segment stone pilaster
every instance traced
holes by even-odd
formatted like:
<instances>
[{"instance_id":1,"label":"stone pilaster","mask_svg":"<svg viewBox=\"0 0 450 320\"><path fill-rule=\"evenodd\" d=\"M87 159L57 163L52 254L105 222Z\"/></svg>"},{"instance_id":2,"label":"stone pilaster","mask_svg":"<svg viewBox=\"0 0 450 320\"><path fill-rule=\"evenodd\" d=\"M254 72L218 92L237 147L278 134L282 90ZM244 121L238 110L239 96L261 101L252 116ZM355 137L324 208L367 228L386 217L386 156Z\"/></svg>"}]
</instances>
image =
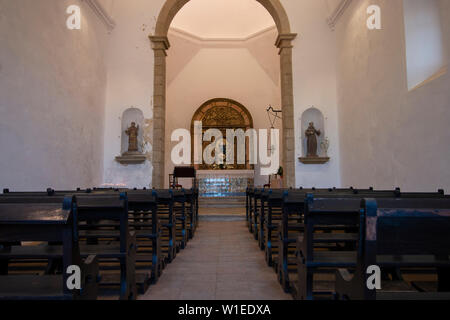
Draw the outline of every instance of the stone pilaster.
<instances>
[{"instance_id":1,"label":"stone pilaster","mask_svg":"<svg viewBox=\"0 0 450 320\"><path fill-rule=\"evenodd\" d=\"M169 50L170 45L167 37L150 36L152 47L154 51L154 73L153 108L153 140L152 163L153 167L152 182L152 186L156 188L164 188L164 165L165 143L165 133L166 89L166 50Z\"/></svg>"},{"instance_id":2,"label":"stone pilaster","mask_svg":"<svg viewBox=\"0 0 450 320\"><path fill-rule=\"evenodd\" d=\"M294 118L293 80L292 51L293 46L291 42L296 38L296 34L288 33L290 34L280 34L277 39L276 45L279 49L280 61L281 89L281 99L283 115L282 117L283 127L283 157L284 179L284 187L295 187L295 151Z\"/></svg>"}]
</instances>

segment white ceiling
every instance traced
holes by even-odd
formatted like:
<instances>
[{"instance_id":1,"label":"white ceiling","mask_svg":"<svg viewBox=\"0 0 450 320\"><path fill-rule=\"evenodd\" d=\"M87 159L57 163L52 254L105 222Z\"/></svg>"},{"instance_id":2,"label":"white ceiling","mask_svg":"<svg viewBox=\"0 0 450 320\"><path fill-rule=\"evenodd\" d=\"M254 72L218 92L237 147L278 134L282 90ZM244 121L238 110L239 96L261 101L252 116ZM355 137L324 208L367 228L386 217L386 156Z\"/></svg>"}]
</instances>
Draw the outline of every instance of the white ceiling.
<instances>
[{"instance_id":1,"label":"white ceiling","mask_svg":"<svg viewBox=\"0 0 450 320\"><path fill-rule=\"evenodd\" d=\"M266 9L255 0L191 0L179 11L172 22L171 26L202 38L211 39L234 39L245 38L275 25L274 21Z\"/></svg>"}]
</instances>

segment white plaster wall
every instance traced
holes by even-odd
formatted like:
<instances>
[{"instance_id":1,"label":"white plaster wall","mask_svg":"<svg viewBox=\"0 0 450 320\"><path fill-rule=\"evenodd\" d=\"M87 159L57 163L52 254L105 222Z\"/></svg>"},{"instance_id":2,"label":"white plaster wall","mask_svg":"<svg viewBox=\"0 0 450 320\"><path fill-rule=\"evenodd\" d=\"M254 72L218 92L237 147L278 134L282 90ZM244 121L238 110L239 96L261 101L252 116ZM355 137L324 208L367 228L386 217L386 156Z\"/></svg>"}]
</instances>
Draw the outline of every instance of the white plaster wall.
<instances>
[{"instance_id":1,"label":"white plaster wall","mask_svg":"<svg viewBox=\"0 0 450 320\"><path fill-rule=\"evenodd\" d=\"M296 186L311 187L321 187L326 188L336 186L341 186L340 173L340 166L337 103L335 50L336 46L335 35L328 26L326 20L336 2L321 0L281 0L289 18L292 32L299 34L293 42L294 109L296 149ZM313 106L323 113L325 120L325 132L330 141L330 146L328 153L331 159L329 163L322 165L306 165L299 162L298 157L303 156L301 116L303 112Z\"/></svg>"},{"instance_id":2,"label":"white plaster wall","mask_svg":"<svg viewBox=\"0 0 450 320\"><path fill-rule=\"evenodd\" d=\"M116 27L111 33L109 38L107 67L108 65L106 104L106 117L104 137L105 144L104 157L104 183L111 185L124 185L130 187L150 187L152 178L152 169L151 162L147 160L144 164L124 166L115 161L115 157L121 154L121 116L126 109L133 107L142 110L148 126L141 130L150 130L152 114L153 78L153 68L154 54L148 36L153 33L159 12L164 2L163 0L130 0L128 1L115 1L112 7L112 15L116 23ZM151 143L145 151L151 153Z\"/></svg>"},{"instance_id":3,"label":"white plaster wall","mask_svg":"<svg viewBox=\"0 0 450 320\"><path fill-rule=\"evenodd\" d=\"M169 141L173 130L180 128L190 130L191 122L195 112L204 102L214 98L227 98L235 100L244 105L252 115L255 129L270 129L270 123L266 111L269 105L279 108L281 102L279 80L279 59L274 45L277 34L276 30L272 30L251 41L226 47L226 43L218 44L214 47L204 43L193 43L170 32L169 37L172 47L168 52L168 78L172 79L168 86L167 91L165 168L166 178L166 186L168 186L168 174L173 171L174 166L170 159L171 149L177 144ZM255 185L260 186L266 184L268 178L259 174L259 167L256 167ZM188 62L181 66L177 58L182 54ZM281 129L281 121L277 121L277 128ZM262 47L266 50L256 50Z\"/></svg>"},{"instance_id":4,"label":"white plaster wall","mask_svg":"<svg viewBox=\"0 0 450 320\"><path fill-rule=\"evenodd\" d=\"M340 21L337 28L338 52L338 87L342 172L343 184L364 187L371 185L377 188L390 188L398 186L407 191L433 191L439 188L444 188L448 191L450 187L450 171L448 167L450 160L450 132L448 124L450 123L450 78L448 73L410 92L407 85L405 43L402 4L402 0L360 0L353 2ZM382 12L382 30L370 31L366 28L366 8L374 3L380 5ZM440 4L447 50L449 42L450 1L442 0Z\"/></svg>"},{"instance_id":5,"label":"white plaster wall","mask_svg":"<svg viewBox=\"0 0 450 320\"><path fill-rule=\"evenodd\" d=\"M445 65L447 61L445 46L443 39L439 0L403 0L406 50L408 88L412 89L439 72Z\"/></svg>"},{"instance_id":6,"label":"white plaster wall","mask_svg":"<svg viewBox=\"0 0 450 320\"><path fill-rule=\"evenodd\" d=\"M102 182L103 132L105 85L106 85L105 48L106 29L86 4L80 1L24 0L18 1L0 0L0 150L0 186L18 190L42 190L48 187L63 189L96 186ZM82 30L71 31L66 28L66 8L71 4L79 4L82 10Z\"/></svg>"}]
</instances>

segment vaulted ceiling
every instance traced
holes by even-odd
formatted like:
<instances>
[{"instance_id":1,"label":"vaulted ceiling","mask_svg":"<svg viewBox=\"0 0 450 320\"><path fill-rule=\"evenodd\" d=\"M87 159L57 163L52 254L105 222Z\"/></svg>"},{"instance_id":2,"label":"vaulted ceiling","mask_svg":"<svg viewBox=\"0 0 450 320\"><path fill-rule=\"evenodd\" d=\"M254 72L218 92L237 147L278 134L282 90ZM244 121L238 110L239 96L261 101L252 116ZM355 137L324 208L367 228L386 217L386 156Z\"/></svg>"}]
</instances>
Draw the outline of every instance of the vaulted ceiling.
<instances>
[{"instance_id":1,"label":"vaulted ceiling","mask_svg":"<svg viewBox=\"0 0 450 320\"><path fill-rule=\"evenodd\" d=\"M233 39L246 38L256 33L274 26L275 24L272 18L266 9L255 0L190 0L180 11L175 17L171 25L171 27L185 31L198 37L209 39Z\"/></svg>"}]
</instances>

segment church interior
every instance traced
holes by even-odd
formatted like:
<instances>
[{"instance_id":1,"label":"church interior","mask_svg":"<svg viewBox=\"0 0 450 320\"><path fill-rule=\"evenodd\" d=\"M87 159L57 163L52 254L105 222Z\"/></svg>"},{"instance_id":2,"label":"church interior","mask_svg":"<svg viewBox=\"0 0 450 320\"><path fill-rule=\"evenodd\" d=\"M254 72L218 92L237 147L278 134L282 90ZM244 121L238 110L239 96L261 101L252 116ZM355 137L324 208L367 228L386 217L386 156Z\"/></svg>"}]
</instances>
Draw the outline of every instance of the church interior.
<instances>
[{"instance_id":1,"label":"church interior","mask_svg":"<svg viewBox=\"0 0 450 320\"><path fill-rule=\"evenodd\" d=\"M450 300L450 126L450 0L0 0L0 249L0 300L240 300L244 301L309 300Z\"/></svg>"}]
</instances>

